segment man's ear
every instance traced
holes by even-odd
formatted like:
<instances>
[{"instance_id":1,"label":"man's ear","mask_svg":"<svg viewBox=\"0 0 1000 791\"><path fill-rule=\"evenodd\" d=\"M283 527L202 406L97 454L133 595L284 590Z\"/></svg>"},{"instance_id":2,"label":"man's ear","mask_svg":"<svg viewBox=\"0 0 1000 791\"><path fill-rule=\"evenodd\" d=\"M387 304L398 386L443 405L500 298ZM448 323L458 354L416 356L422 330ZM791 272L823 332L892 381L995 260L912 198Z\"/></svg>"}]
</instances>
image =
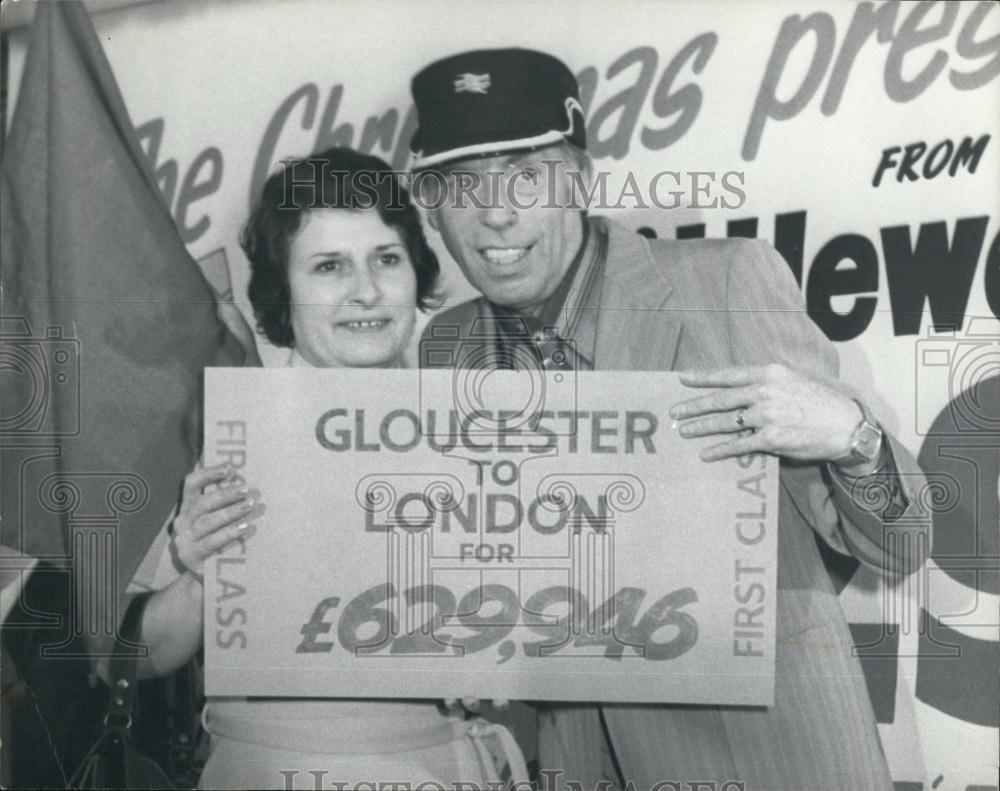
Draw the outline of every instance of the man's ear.
<instances>
[{"instance_id":1,"label":"man's ear","mask_svg":"<svg viewBox=\"0 0 1000 791\"><path fill-rule=\"evenodd\" d=\"M586 196L590 195L593 188L593 170L592 163L589 157L585 157L582 163L566 162L567 171L572 168L573 174L566 172L565 176L570 197L570 208L586 210L590 208Z\"/></svg>"},{"instance_id":2,"label":"man's ear","mask_svg":"<svg viewBox=\"0 0 1000 791\"><path fill-rule=\"evenodd\" d=\"M587 155L582 172L582 176L587 193L589 195L593 189L593 177L594 173L593 164L591 158ZM590 207L581 207L585 209Z\"/></svg>"}]
</instances>

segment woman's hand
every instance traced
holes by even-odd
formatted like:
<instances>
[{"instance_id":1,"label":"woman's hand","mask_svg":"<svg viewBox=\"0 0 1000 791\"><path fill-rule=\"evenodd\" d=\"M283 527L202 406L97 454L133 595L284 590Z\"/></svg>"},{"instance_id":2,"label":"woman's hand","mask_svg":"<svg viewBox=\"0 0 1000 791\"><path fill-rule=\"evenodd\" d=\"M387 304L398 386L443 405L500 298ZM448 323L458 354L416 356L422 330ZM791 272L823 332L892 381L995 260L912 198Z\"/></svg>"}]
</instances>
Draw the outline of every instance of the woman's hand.
<instances>
[{"instance_id":1,"label":"woman's hand","mask_svg":"<svg viewBox=\"0 0 1000 791\"><path fill-rule=\"evenodd\" d=\"M205 560L235 541L248 536L253 530L249 520L264 512L262 506L256 504L254 494L245 487L241 478L226 464L194 470L184 479L181 501L171 525L171 551L175 563L183 564L185 571L166 587L155 592L143 612L142 639L149 647L148 659L139 665L140 676L168 674L179 668L195 654L202 642L204 589L201 570Z\"/></svg>"},{"instance_id":2,"label":"woman's hand","mask_svg":"<svg viewBox=\"0 0 1000 791\"><path fill-rule=\"evenodd\" d=\"M249 523L247 518L254 506L254 500L246 486L236 480L233 470L226 464L194 470L185 477L180 505L172 524L174 555L187 570L199 575L205 560L234 541L248 534Z\"/></svg>"}]
</instances>

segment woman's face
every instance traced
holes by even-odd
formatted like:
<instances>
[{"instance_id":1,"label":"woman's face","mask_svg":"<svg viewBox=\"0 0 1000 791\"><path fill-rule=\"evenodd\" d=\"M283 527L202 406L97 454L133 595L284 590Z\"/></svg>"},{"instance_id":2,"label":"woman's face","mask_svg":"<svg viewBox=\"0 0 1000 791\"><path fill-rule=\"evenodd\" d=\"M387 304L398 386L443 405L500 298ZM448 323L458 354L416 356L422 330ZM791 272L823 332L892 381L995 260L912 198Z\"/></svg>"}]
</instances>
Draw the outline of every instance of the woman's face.
<instances>
[{"instance_id":1,"label":"woman's face","mask_svg":"<svg viewBox=\"0 0 1000 791\"><path fill-rule=\"evenodd\" d=\"M288 268L291 297L291 322L297 351L309 362L318 367L384 367L396 364L409 342L414 329L416 297L416 275L405 244L398 230L386 224L375 210L320 209L307 212L290 244Z\"/></svg>"}]
</instances>

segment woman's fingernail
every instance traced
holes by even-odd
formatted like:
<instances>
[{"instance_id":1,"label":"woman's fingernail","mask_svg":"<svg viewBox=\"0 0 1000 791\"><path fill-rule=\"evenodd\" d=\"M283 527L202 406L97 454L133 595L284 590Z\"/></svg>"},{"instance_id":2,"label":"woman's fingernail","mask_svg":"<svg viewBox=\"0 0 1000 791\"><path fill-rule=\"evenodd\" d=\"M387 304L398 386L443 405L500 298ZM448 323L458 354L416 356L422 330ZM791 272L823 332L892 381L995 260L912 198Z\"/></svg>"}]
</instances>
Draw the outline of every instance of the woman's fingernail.
<instances>
[{"instance_id":1,"label":"woman's fingernail","mask_svg":"<svg viewBox=\"0 0 1000 791\"><path fill-rule=\"evenodd\" d=\"M239 494L244 496L248 494L249 492L249 488L245 486L242 487L237 490Z\"/></svg>"},{"instance_id":2,"label":"woman's fingernail","mask_svg":"<svg viewBox=\"0 0 1000 791\"><path fill-rule=\"evenodd\" d=\"M245 522L238 524L237 529L239 531L244 531L249 527L249 523Z\"/></svg>"},{"instance_id":3,"label":"woman's fingernail","mask_svg":"<svg viewBox=\"0 0 1000 791\"><path fill-rule=\"evenodd\" d=\"M242 508L245 510L249 510L253 507L254 503L253 498L249 498L244 502L242 504Z\"/></svg>"}]
</instances>

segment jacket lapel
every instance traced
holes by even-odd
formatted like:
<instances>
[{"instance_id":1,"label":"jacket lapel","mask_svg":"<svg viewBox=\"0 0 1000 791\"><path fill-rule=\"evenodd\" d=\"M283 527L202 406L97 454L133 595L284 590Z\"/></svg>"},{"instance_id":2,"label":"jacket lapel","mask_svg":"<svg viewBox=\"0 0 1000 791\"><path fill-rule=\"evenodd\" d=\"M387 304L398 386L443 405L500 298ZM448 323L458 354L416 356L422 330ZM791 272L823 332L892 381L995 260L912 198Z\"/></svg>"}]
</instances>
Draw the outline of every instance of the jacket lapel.
<instances>
[{"instance_id":1,"label":"jacket lapel","mask_svg":"<svg viewBox=\"0 0 1000 791\"><path fill-rule=\"evenodd\" d=\"M614 223L605 221L609 232L608 249L598 317L595 362L595 370L671 370L674 364L682 325L680 312L671 310L673 290L662 265L658 265L645 238Z\"/></svg>"}]
</instances>

